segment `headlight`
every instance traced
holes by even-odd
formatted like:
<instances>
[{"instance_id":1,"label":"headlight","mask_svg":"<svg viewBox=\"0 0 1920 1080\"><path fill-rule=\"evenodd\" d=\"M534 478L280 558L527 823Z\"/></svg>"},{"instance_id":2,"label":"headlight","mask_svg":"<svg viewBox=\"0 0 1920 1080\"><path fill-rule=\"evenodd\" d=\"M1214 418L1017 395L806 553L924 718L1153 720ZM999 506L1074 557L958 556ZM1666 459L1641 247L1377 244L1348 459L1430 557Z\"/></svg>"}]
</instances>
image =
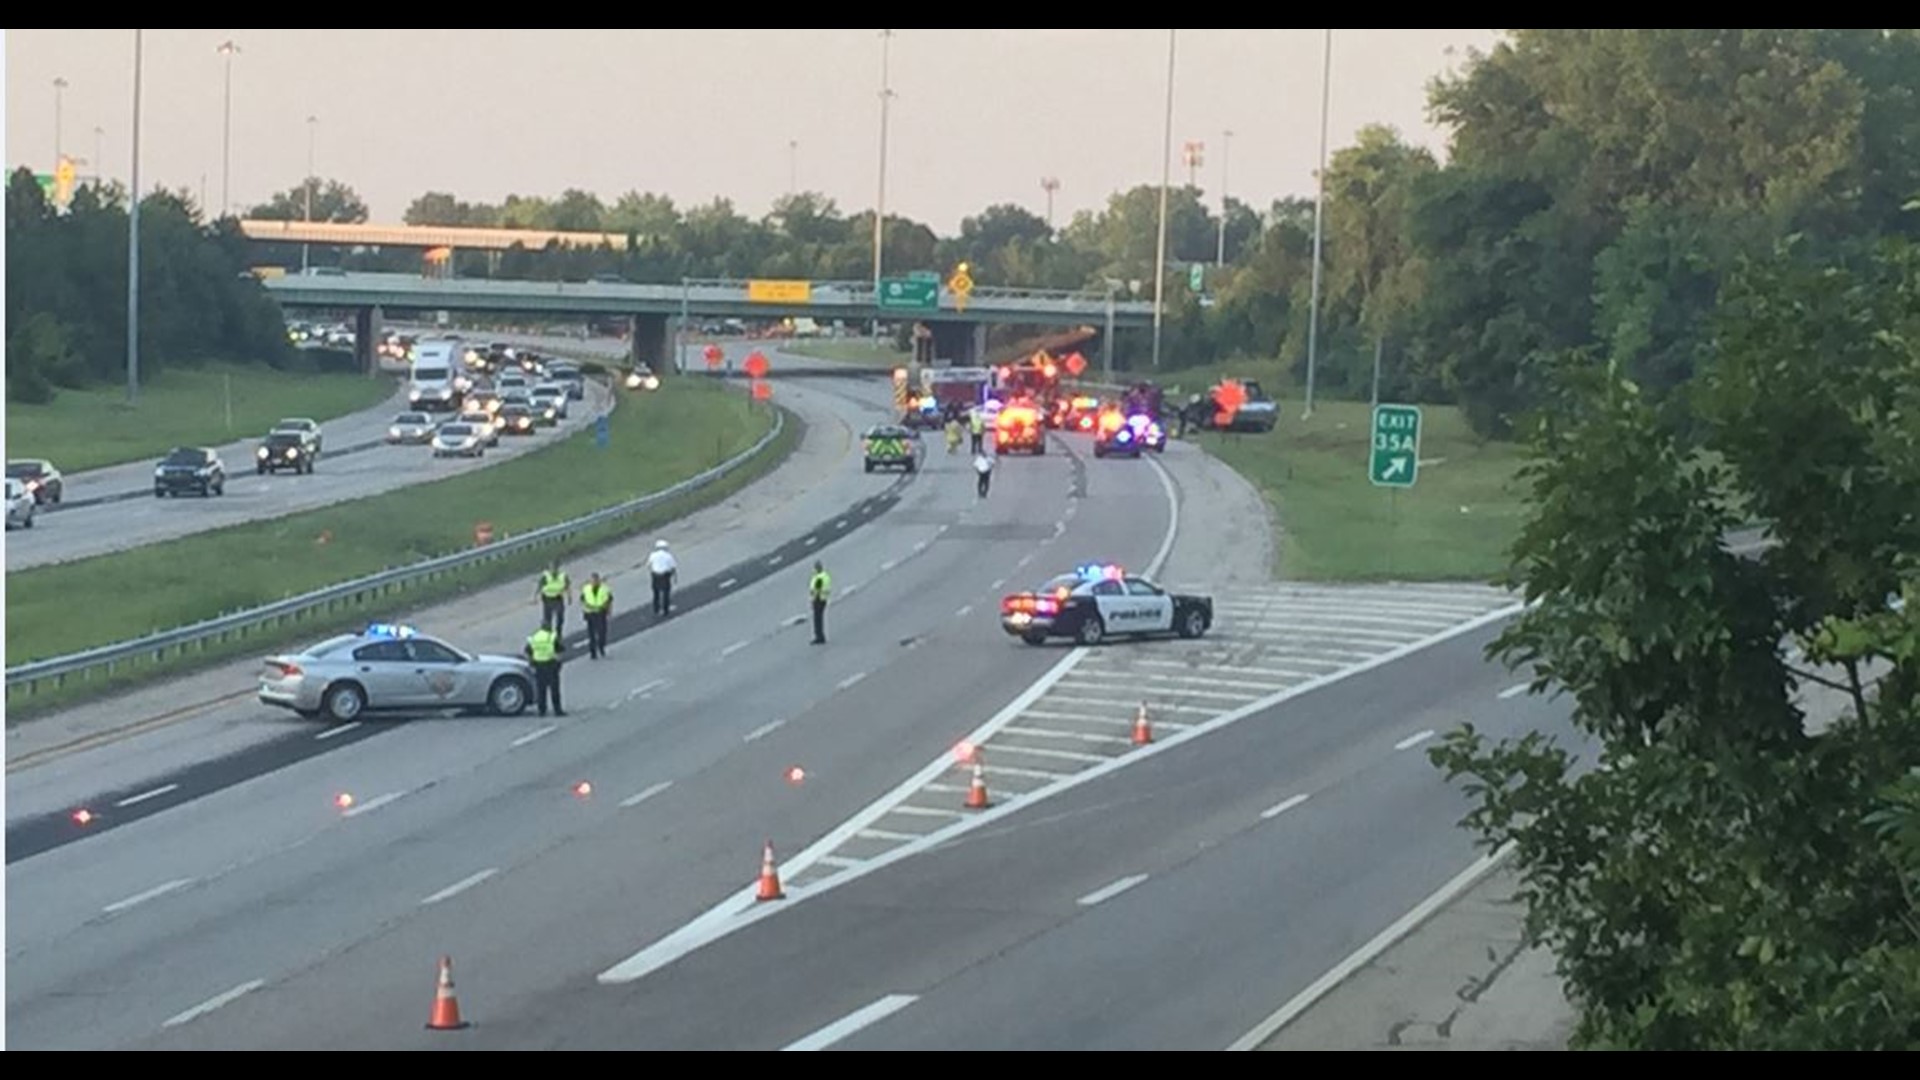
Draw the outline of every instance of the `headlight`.
<instances>
[{"instance_id":1,"label":"headlight","mask_svg":"<svg viewBox=\"0 0 1920 1080\"><path fill-rule=\"evenodd\" d=\"M161 477L165 475L165 471L164 467L157 466L154 471L155 478Z\"/></svg>"},{"instance_id":2,"label":"headlight","mask_svg":"<svg viewBox=\"0 0 1920 1080\"><path fill-rule=\"evenodd\" d=\"M297 457L297 451L293 448L288 448L286 452L286 457L291 460Z\"/></svg>"},{"instance_id":3,"label":"headlight","mask_svg":"<svg viewBox=\"0 0 1920 1080\"><path fill-rule=\"evenodd\" d=\"M648 376L645 381L645 388L649 390L658 390L660 383L657 376Z\"/></svg>"},{"instance_id":4,"label":"headlight","mask_svg":"<svg viewBox=\"0 0 1920 1080\"><path fill-rule=\"evenodd\" d=\"M268 451L266 447L262 447L257 450L257 456L263 459L268 456Z\"/></svg>"},{"instance_id":5,"label":"headlight","mask_svg":"<svg viewBox=\"0 0 1920 1080\"><path fill-rule=\"evenodd\" d=\"M396 438L402 437L402 433L399 427L393 427L389 429L389 436Z\"/></svg>"}]
</instances>

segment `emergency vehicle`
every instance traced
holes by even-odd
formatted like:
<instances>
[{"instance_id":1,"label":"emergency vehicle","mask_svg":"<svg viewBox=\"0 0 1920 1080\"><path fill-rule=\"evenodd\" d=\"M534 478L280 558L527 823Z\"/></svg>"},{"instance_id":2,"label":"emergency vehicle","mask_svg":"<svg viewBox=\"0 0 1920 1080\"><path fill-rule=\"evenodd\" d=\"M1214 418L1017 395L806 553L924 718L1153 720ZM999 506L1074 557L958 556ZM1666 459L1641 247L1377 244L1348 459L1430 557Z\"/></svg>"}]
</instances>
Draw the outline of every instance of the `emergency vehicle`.
<instances>
[{"instance_id":1,"label":"emergency vehicle","mask_svg":"<svg viewBox=\"0 0 1920 1080\"><path fill-rule=\"evenodd\" d=\"M1116 565L1093 563L1052 578L1034 590L1007 595L1001 602L1002 630L1032 645L1041 645L1051 638L1070 638L1083 647L1097 645L1112 635L1146 636L1172 633L1187 639L1199 638L1211 628L1214 602L1210 596L1172 592L1142 576L1129 574Z\"/></svg>"},{"instance_id":2,"label":"emergency vehicle","mask_svg":"<svg viewBox=\"0 0 1920 1080\"><path fill-rule=\"evenodd\" d=\"M1119 455L1138 458L1143 450L1162 451L1165 443L1163 430L1158 422L1141 413L1130 413L1118 407L1107 407L1098 415L1094 451L1096 458Z\"/></svg>"},{"instance_id":3,"label":"emergency vehicle","mask_svg":"<svg viewBox=\"0 0 1920 1080\"><path fill-rule=\"evenodd\" d=\"M882 425L869 428L863 435L864 471L870 474L877 469L898 467L909 473L916 472L917 464L915 450L918 440L915 432L899 426Z\"/></svg>"},{"instance_id":4,"label":"emergency vehicle","mask_svg":"<svg viewBox=\"0 0 1920 1080\"><path fill-rule=\"evenodd\" d=\"M1046 452L1047 427L1043 415L1030 399L1020 398L1007 402L999 411L993 422L994 446L997 453L1022 451L1041 456Z\"/></svg>"},{"instance_id":5,"label":"emergency vehicle","mask_svg":"<svg viewBox=\"0 0 1920 1080\"><path fill-rule=\"evenodd\" d=\"M1033 404L1045 427L1060 427L1064 424L1068 399L1061 385L1059 367L1044 351L1016 363L1002 365L995 370L994 394L1004 401L1024 399Z\"/></svg>"}]
</instances>

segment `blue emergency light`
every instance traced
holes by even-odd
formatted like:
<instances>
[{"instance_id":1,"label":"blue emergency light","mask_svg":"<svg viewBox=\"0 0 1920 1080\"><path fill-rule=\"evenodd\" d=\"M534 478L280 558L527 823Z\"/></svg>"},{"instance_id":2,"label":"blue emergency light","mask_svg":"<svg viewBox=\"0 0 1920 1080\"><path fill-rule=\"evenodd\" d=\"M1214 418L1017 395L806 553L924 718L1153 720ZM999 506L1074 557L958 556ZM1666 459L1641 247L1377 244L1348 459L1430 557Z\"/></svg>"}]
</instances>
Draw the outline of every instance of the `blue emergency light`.
<instances>
[{"instance_id":1,"label":"blue emergency light","mask_svg":"<svg viewBox=\"0 0 1920 1080\"><path fill-rule=\"evenodd\" d=\"M1119 566L1107 564L1089 563L1076 568L1076 575L1085 581L1095 581L1107 579L1118 580L1123 576L1124 572Z\"/></svg>"},{"instance_id":2,"label":"blue emergency light","mask_svg":"<svg viewBox=\"0 0 1920 1080\"><path fill-rule=\"evenodd\" d=\"M414 637L417 632L414 628L403 624L374 623L369 625L365 633L366 637L385 639L397 639Z\"/></svg>"}]
</instances>

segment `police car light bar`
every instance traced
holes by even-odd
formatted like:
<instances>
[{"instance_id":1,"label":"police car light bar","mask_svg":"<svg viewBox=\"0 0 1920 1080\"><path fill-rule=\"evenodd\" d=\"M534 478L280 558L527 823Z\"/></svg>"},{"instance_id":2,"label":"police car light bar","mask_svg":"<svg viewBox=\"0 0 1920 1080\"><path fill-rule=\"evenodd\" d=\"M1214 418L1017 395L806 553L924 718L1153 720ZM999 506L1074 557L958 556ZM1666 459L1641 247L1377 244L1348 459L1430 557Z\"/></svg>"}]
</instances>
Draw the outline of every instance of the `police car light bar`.
<instances>
[{"instance_id":1,"label":"police car light bar","mask_svg":"<svg viewBox=\"0 0 1920 1080\"><path fill-rule=\"evenodd\" d=\"M413 627L402 624L375 623L369 625L365 633L367 637L392 639L407 638L415 636L417 632Z\"/></svg>"},{"instance_id":2,"label":"police car light bar","mask_svg":"<svg viewBox=\"0 0 1920 1080\"><path fill-rule=\"evenodd\" d=\"M1124 571L1117 565L1091 563L1080 566L1076 570L1077 576L1086 581L1096 581L1104 579L1118 580L1124 576Z\"/></svg>"}]
</instances>

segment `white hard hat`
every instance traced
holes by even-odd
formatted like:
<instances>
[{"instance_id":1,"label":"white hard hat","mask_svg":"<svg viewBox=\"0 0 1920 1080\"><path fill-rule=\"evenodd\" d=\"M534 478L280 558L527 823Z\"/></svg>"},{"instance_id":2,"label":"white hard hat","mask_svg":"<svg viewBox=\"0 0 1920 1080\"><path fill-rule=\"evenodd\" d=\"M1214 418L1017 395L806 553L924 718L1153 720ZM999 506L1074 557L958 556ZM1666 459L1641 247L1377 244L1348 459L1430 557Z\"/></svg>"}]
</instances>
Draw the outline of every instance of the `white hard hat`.
<instances>
[{"instance_id":1,"label":"white hard hat","mask_svg":"<svg viewBox=\"0 0 1920 1080\"><path fill-rule=\"evenodd\" d=\"M669 546L667 541L663 539L656 540L654 547L656 550L665 549Z\"/></svg>"}]
</instances>

